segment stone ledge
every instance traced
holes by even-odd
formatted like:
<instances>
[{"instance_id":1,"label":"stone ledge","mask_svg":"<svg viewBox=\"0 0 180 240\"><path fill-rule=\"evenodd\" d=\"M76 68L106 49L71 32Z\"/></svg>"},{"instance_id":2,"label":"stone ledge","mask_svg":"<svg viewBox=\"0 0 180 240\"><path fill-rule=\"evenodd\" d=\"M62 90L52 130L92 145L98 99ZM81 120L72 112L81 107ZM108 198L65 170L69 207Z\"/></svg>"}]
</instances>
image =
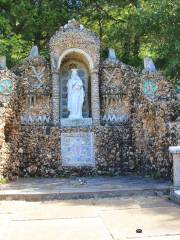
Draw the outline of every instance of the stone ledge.
<instances>
[{"instance_id":1,"label":"stone ledge","mask_svg":"<svg viewBox=\"0 0 180 240\"><path fill-rule=\"evenodd\" d=\"M140 196L156 196L169 195L170 190L171 186L170 182L162 181L156 181L152 179L145 178L137 176L127 176L111 177L105 176L107 177L91 177L59 178L35 178L19 179L15 182L11 182L7 184L0 185L0 200L15 200L38 201L56 200L75 199L85 199L101 197L115 197Z\"/></svg>"},{"instance_id":2,"label":"stone ledge","mask_svg":"<svg viewBox=\"0 0 180 240\"><path fill-rule=\"evenodd\" d=\"M175 154L176 154L180 153L180 146L173 146L169 147L169 149L170 153Z\"/></svg>"},{"instance_id":3,"label":"stone ledge","mask_svg":"<svg viewBox=\"0 0 180 240\"><path fill-rule=\"evenodd\" d=\"M62 127L68 128L75 127L87 127L92 126L92 118L75 119L71 119L65 118L60 120L61 126Z\"/></svg>"}]
</instances>

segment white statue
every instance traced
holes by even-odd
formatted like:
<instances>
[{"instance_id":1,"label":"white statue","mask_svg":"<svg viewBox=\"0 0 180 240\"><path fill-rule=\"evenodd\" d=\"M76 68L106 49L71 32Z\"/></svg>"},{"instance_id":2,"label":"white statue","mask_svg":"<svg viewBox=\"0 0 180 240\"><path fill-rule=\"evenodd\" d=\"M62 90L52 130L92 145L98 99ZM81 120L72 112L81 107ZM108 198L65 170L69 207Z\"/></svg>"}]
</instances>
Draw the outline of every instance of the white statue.
<instances>
[{"instance_id":1,"label":"white statue","mask_svg":"<svg viewBox=\"0 0 180 240\"><path fill-rule=\"evenodd\" d=\"M147 72L151 73L156 72L157 72L156 68L152 59L147 57L145 58L144 59L144 71Z\"/></svg>"},{"instance_id":2,"label":"white statue","mask_svg":"<svg viewBox=\"0 0 180 240\"><path fill-rule=\"evenodd\" d=\"M83 83L81 79L78 75L78 69L72 69L72 73L70 79L69 79L67 84L68 92L68 109L70 113L69 118L72 119L81 119L83 118L82 113L82 109L85 95L83 87Z\"/></svg>"}]
</instances>

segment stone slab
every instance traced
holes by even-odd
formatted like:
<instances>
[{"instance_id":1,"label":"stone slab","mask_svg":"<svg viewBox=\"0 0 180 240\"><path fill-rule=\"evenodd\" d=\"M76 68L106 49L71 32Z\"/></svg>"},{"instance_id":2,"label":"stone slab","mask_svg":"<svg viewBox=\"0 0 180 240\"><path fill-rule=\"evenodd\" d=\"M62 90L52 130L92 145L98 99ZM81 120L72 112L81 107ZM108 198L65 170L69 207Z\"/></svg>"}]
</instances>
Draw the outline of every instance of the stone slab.
<instances>
[{"instance_id":1,"label":"stone slab","mask_svg":"<svg viewBox=\"0 0 180 240\"><path fill-rule=\"evenodd\" d=\"M4 201L0 202L0 239L7 240L20 240L37 239L70 240L74 239L83 240L85 239L90 240L114 240L133 240L137 239L148 240L180 240L180 220L179 215L180 208L166 197L150 196L133 196L126 198L90 199L86 200L79 200L57 201L44 202ZM136 233L137 227L141 228L143 232L140 234Z\"/></svg>"},{"instance_id":2,"label":"stone slab","mask_svg":"<svg viewBox=\"0 0 180 240\"><path fill-rule=\"evenodd\" d=\"M123 239L167 239L163 237L169 236L169 240L173 237L177 237L176 239L180 239L180 217L179 219L180 209L177 207L172 207L168 208L162 207L155 208L151 207L152 208L136 209L112 210L100 213L101 218L103 219L104 223L113 237L113 238L118 240ZM142 233L136 233L136 229L142 229Z\"/></svg>"},{"instance_id":3,"label":"stone slab","mask_svg":"<svg viewBox=\"0 0 180 240\"><path fill-rule=\"evenodd\" d=\"M61 117L60 123L61 121L61 127L69 128L74 127L88 127L92 126L92 118L75 119L62 118Z\"/></svg>"},{"instance_id":4,"label":"stone slab","mask_svg":"<svg viewBox=\"0 0 180 240\"><path fill-rule=\"evenodd\" d=\"M17 200L36 201L40 201L62 199L84 199L102 197L132 196L141 195L158 195L169 194L170 189L171 185L169 182L155 181L150 179L132 176L134 177L88 177L84 178L64 179L56 179L58 178L48 179L41 178L37 179L19 179L18 181L14 182L8 184L0 185L0 200Z\"/></svg>"},{"instance_id":5,"label":"stone slab","mask_svg":"<svg viewBox=\"0 0 180 240\"><path fill-rule=\"evenodd\" d=\"M61 152L63 164L63 166L90 166L95 166L94 142L94 134L91 132L78 132L74 133L61 133Z\"/></svg>"},{"instance_id":6,"label":"stone slab","mask_svg":"<svg viewBox=\"0 0 180 240\"><path fill-rule=\"evenodd\" d=\"M38 220L26 221L13 221L9 229L9 234L8 232L7 240L17 240L23 239L30 240L34 239L39 240L51 240L49 239L57 240L61 239L62 240L71 240L69 239L78 240L82 239L91 240L112 240L112 239L100 218L82 218L78 219L55 219L39 221Z\"/></svg>"}]
</instances>

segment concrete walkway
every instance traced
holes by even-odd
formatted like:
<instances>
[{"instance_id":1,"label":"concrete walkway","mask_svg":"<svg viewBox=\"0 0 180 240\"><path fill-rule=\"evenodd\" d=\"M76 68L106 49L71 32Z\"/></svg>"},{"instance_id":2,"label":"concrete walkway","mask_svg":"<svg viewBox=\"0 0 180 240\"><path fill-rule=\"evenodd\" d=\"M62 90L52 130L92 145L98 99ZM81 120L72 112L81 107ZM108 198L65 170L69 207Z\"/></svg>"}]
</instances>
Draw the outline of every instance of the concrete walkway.
<instances>
[{"instance_id":1,"label":"concrete walkway","mask_svg":"<svg viewBox=\"0 0 180 240\"><path fill-rule=\"evenodd\" d=\"M148 178L144 178L135 176L127 177L96 177L76 178L62 179L56 178L46 179L42 178L34 179L19 179L18 181L3 185L0 185L0 200L19 200L38 201L60 199L77 199L81 198L104 197L120 196L143 195L155 195L164 193L168 193L171 185L169 182L160 181L156 181Z\"/></svg>"},{"instance_id":2,"label":"concrete walkway","mask_svg":"<svg viewBox=\"0 0 180 240\"><path fill-rule=\"evenodd\" d=\"M131 240L139 239L146 240L180 240L180 207L163 196L159 197L160 196L134 196L132 197L110 198L101 199L52 201L44 202L5 201L0 201L0 239L3 240ZM142 229L142 233L136 233L136 229Z\"/></svg>"}]
</instances>

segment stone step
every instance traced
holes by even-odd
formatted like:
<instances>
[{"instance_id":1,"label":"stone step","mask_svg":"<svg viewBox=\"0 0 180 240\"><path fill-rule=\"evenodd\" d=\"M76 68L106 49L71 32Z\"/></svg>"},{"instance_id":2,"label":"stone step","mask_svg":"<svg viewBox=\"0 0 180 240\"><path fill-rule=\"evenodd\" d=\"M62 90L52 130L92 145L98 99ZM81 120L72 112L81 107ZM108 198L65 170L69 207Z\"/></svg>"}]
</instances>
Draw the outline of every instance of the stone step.
<instances>
[{"instance_id":1,"label":"stone step","mask_svg":"<svg viewBox=\"0 0 180 240\"><path fill-rule=\"evenodd\" d=\"M111 197L127 197L137 195L142 196L140 195L147 196L168 195L171 187L171 183L162 181L156 181L149 179L138 177L98 177L92 178L87 178L65 179L59 179L55 178L51 179L20 179L16 182L11 183L0 186L0 200L14 200L37 201L59 200L76 199L100 198Z\"/></svg>"}]
</instances>

